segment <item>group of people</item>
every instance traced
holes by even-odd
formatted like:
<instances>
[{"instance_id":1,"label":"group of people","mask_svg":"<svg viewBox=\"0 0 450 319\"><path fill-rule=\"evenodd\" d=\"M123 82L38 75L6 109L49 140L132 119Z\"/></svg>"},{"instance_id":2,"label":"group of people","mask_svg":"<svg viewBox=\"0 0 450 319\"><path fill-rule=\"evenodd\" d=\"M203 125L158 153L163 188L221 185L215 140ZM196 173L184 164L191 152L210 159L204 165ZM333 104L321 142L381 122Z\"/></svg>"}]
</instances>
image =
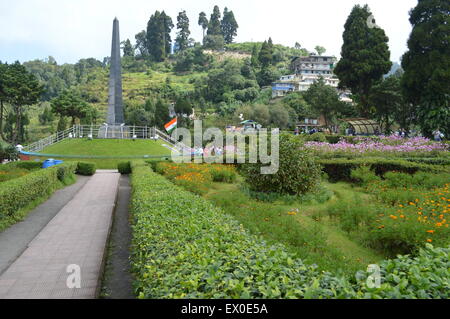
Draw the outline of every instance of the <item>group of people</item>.
<instances>
[{"instance_id":1,"label":"group of people","mask_svg":"<svg viewBox=\"0 0 450 319\"><path fill-rule=\"evenodd\" d=\"M214 146L210 148L203 148L201 147L189 149L191 155L196 156L219 156L223 154L224 150L222 147L218 147Z\"/></svg>"}]
</instances>

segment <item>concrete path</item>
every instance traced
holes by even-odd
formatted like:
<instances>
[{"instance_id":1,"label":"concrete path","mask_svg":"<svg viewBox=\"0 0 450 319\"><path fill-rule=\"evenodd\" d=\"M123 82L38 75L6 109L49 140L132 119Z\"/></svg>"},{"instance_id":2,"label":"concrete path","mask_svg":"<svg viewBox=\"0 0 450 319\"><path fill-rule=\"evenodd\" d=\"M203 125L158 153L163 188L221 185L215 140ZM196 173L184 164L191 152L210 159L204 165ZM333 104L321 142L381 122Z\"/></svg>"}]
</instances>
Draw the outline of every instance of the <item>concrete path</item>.
<instances>
[{"instance_id":1,"label":"concrete path","mask_svg":"<svg viewBox=\"0 0 450 319\"><path fill-rule=\"evenodd\" d=\"M105 250L112 219L117 193L120 174L115 171L99 171L90 178L81 190L76 194L42 230L32 241L23 253L0 277L0 298L13 299L83 298L96 298L98 290Z\"/></svg>"},{"instance_id":2,"label":"concrete path","mask_svg":"<svg viewBox=\"0 0 450 319\"><path fill-rule=\"evenodd\" d=\"M90 177L81 176L77 176L77 183L56 191L48 200L40 205L30 212L26 218L22 221L13 225L7 229L0 233L0 275L22 254L29 244L52 219L78 192L86 183Z\"/></svg>"}]
</instances>

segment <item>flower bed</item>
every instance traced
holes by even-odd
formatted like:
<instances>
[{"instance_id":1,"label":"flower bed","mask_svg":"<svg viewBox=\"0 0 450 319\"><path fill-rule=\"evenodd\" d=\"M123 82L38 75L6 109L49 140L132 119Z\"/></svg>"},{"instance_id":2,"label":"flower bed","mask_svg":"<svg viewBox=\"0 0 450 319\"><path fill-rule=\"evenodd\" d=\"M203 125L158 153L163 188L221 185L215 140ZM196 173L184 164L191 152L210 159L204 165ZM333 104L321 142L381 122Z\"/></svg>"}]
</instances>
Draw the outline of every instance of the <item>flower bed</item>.
<instances>
[{"instance_id":1,"label":"flower bed","mask_svg":"<svg viewBox=\"0 0 450 319\"><path fill-rule=\"evenodd\" d=\"M371 246L396 253L403 253L413 251L419 247L423 247L427 243L432 243L441 246L445 246L449 244L450 240L450 230L449 226L450 218L450 197L449 184L431 189L422 189L408 183L408 187L403 187L395 188L389 187L389 181L395 178L395 183L402 179L403 174L397 173L390 173L385 181L372 181L368 187L368 191L376 196L380 203L391 205L390 208L380 212L373 227L368 236L368 241ZM425 177L425 174L417 174L421 178Z\"/></svg>"},{"instance_id":2,"label":"flower bed","mask_svg":"<svg viewBox=\"0 0 450 319\"><path fill-rule=\"evenodd\" d=\"M233 166L214 164L216 165L202 164L179 164L173 163L161 162L156 164L155 168L157 172L165 176L176 184L182 186L195 193L201 195L207 193L213 182L224 182L231 183L235 180L237 175Z\"/></svg>"},{"instance_id":3,"label":"flower bed","mask_svg":"<svg viewBox=\"0 0 450 319\"><path fill-rule=\"evenodd\" d=\"M312 149L320 153L361 154L373 155L378 154L405 154L409 155L414 154L427 154L432 153L445 152L449 150L449 145L445 143L438 143L422 137L408 138L403 138L395 136L382 136L378 137L353 137L351 140L342 138L338 143L334 144L326 142L314 142L314 141L305 143L305 147Z\"/></svg>"}]
</instances>

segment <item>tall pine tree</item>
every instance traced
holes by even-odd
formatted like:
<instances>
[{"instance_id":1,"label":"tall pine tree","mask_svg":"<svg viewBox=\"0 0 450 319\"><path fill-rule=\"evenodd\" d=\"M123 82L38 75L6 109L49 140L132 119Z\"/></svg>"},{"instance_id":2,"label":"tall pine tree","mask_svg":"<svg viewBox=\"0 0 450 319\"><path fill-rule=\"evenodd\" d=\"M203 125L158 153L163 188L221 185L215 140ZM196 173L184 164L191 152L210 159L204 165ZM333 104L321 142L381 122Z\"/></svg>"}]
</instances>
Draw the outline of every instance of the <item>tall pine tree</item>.
<instances>
[{"instance_id":1,"label":"tall pine tree","mask_svg":"<svg viewBox=\"0 0 450 319\"><path fill-rule=\"evenodd\" d=\"M208 26L207 35L218 35L222 34L221 25L221 20L220 22L221 17L221 13L219 8L216 4L216 6L214 6L213 12L211 15Z\"/></svg>"},{"instance_id":2,"label":"tall pine tree","mask_svg":"<svg viewBox=\"0 0 450 319\"><path fill-rule=\"evenodd\" d=\"M190 34L189 27L189 19L186 14L186 11L181 11L183 12L180 12L177 18L177 28L179 31L177 35L176 42L179 51L183 51L188 47L189 43L189 38Z\"/></svg>"},{"instance_id":3,"label":"tall pine tree","mask_svg":"<svg viewBox=\"0 0 450 319\"><path fill-rule=\"evenodd\" d=\"M417 5L410 13L410 22L413 27L408 43L409 51L405 53L402 59L402 66L405 72L402 79L402 85L405 99L416 108L419 123L424 133L429 136L434 130L439 129L449 137L450 133L450 49L449 41L450 35L450 2L446 0L419 0Z\"/></svg>"},{"instance_id":4,"label":"tall pine tree","mask_svg":"<svg viewBox=\"0 0 450 319\"><path fill-rule=\"evenodd\" d=\"M152 58L154 60L159 62L164 60L170 54L171 50L171 41L170 32L174 26L171 18L163 12L156 11L150 18L148 22L147 29L147 39L146 43L148 52Z\"/></svg>"},{"instance_id":5,"label":"tall pine tree","mask_svg":"<svg viewBox=\"0 0 450 319\"><path fill-rule=\"evenodd\" d=\"M128 39L121 43L122 45L123 55L126 56L130 57L134 57L135 53L134 48L132 45L130 40Z\"/></svg>"},{"instance_id":6,"label":"tall pine tree","mask_svg":"<svg viewBox=\"0 0 450 319\"><path fill-rule=\"evenodd\" d=\"M237 30L239 27L235 19L233 11L228 11L228 7L225 7L221 24L222 32L226 44L228 44L232 43L234 38L237 34Z\"/></svg>"},{"instance_id":7,"label":"tall pine tree","mask_svg":"<svg viewBox=\"0 0 450 319\"><path fill-rule=\"evenodd\" d=\"M208 27L209 22L205 13L203 12L202 11L199 15L199 18L198 23L200 27L201 25L203 32L203 40L205 37L206 31Z\"/></svg>"},{"instance_id":8,"label":"tall pine tree","mask_svg":"<svg viewBox=\"0 0 450 319\"><path fill-rule=\"evenodd\" d=\"M204 44L205 48L216 50L222 50L224 45L224 38L222 33L221 24L221 13L219 7L215 5L208 24L207 35L204 40Z\"/></svg>"},{"instance_id":9,"label":"tall pine tree","mask_svg":"<svg viewBox=\"0 0 450 319\"><path fill-rule=\"evenodd\" d=\"M264 41L260 50L258 59L262 66L262 67L266 67L272 64L273 60L273 43L271 38L269 38L269 41Z\"/></svg>"},{"instance_id":10,"label":"tall pine tree","mask_svg":"<svg viewBox=\"0 0 450 319\"><path fill-rule=\"evenodd\" d=\"M376 83L382 80L383 75L389 72L392 65L390 58L390 53L388 45L388 38L383 29L368 23L372 15L367 4L363 7L356 5L353 8L345 24L345 30L343 34L343 38L344 42L342 47L341 58L334 71L340 81L340 86L351 89L352 93L356 95L360 103L361 114L365 116L369 115L369 96L372 86Z\"/></svg>"}]
</instances>

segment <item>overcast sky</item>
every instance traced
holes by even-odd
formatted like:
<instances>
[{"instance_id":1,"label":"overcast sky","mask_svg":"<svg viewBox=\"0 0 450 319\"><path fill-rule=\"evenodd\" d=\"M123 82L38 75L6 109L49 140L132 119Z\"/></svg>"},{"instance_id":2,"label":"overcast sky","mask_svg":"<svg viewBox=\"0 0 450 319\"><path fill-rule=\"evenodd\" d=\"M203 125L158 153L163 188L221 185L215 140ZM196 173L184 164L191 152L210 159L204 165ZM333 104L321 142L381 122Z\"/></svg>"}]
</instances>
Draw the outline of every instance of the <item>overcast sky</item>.
<instances>
[{"instance_id":1,"label":"overcast sky","mask_svg":"<svg viewBox=\"0 0 450 319\"><path fill-rule=\"evenodd\" d=\"M191 36L201 42L202 28L197 24L199 12L205 11L209 17L216 3L222 11L225 6L232 10L240 27L236 41L263 41L270 36L275 43L291 46L298 42L305 48L313 50L316 45L323 45L327 50L327 54L339 56L342 43L343 26L354 4L369 4L378 25L384 29L388 35L392 61L399 61L406 48L406 43L411 31L408 12L417 4L417 0L320 0L286 0L278 1L256 0L126 0L0 0L0 60L11 62L18 60L22 62L35 59L43 59L50 55L54 57L58 63L75 63L81 58L93 57L101 60L110 54L110 50L113 18L117 16L120 22L121 41L129 37L134 44L134 35L144 29L151 14L156 10L165 10L172 18L175 25L178 12L186 9L190 22Z\"/></svg>"}]
</instances>

